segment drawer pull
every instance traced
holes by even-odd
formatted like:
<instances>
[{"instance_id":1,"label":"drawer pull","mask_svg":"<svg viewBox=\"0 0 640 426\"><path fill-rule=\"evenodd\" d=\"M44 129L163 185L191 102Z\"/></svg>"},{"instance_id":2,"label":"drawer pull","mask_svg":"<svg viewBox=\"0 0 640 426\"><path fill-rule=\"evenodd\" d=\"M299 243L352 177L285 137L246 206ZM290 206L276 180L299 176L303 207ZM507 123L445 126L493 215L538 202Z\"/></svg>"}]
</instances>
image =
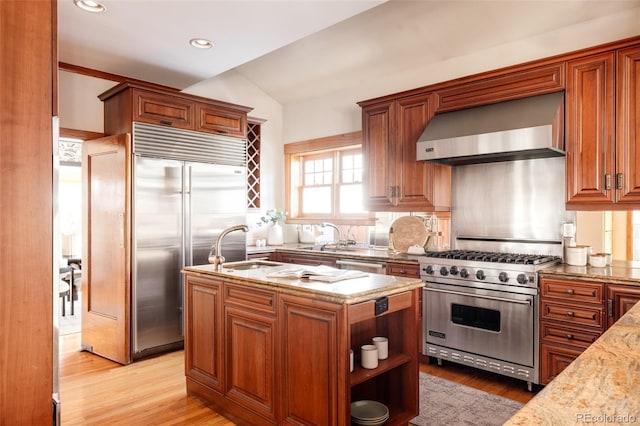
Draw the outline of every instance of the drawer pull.
<instances>
[{"instance_id":1,"label":"drawer pull","mask_svg":"<svg viewBox=\"0 0 640 426\"><path fill-rule=\"evenodd\" d=\"M566 290L566 293L572 295L575 293L573 289L570 288Z\"/></svg>"},{"instance_id":2,"label":"drawer pull","mask_svg":"<svg viewBox=\"0 0 640 426\"><path fill-rule=\"evenodd\" d=\"M574 317L575 315L575 313L571 311L569 311L565 314L569 317Z\"/></svg>"},{"instance_id":3,"label":"drawer pull","mask_svg":"<svg viewBox=\"0 0 640 426\"><path fill-rule=\"evenodd\" d=\"M172 126L173 123L171 121L165 120L160 120L160 123L164 125L171 126Z\"/></svg>"},{"instance_id":4,"label":"drawer pull","mask_svg":"<svg viewBox=\"0 0 640 426\"><path fill-rule=\"evenodd\" d=\"M398 272L401 274L406 274L406 271L403 269L402 269Z\"/></svg>"},{"instance_id":5,"label":"drawer pull","mask_svg":"<svg viewBox=\"0 0 640 426\"><path fill-rule=\"evenodd\" d=\"M575 339L574 338L573 334L567 334L566 337L567 339L571 340Z\"/></svg>"}]
</instances>

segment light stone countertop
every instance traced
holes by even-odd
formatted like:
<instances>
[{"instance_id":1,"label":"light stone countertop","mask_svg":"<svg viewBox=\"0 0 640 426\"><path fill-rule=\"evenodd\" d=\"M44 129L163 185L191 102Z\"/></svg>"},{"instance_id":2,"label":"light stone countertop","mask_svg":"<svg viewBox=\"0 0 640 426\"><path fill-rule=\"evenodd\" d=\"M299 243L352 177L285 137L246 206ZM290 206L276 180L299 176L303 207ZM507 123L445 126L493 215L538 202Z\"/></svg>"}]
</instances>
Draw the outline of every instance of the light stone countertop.
<instances>
[{"instance_id":1,"label":"light stone countertop","mask_svg":"<svg viewBox=\"0 0 640 426\"><path fill-rule=\"evenodd\" d=\"M232 269L234 262L230 262L219 272L215 271L214 265L203 265L187 267L182 271L187 274L193 274L222 279L226 282L242 284L279 292L313 298L336 303L353 304L399 293L413 289L423 287L424 283L418 278L410 278L370 273L363 277L348 279L331 283L304 279L273 278L266 275L280 270L295 268L305 268L305 266L282 263L274 267L243 270Z\"/></svg>"},{"instance_id":2,"label":"light stone countertop","mask_svg":"<svg viewBox=\"0 0 640 426\"><path fill-rule=\"evenodd\" d=\"M619 320L509 420L504 424L509 425L569 425L590 423L609 424L640 424L640 303L638 303Z\"/></svg>"},{"instance_id":3,"label":"light stone countertop","mask_svg":"<svg viewBox=\"0 0 640 426\"><path fill-rule=\"evenodd\" d=\"M612 261L610 266L600 268L589 266L574 266L563 264L552 266L542 269L538 272L540 276L552 276L564 278L620 284L636 286L640 286L640 262L622 261Z\"/></svg>"}]
</instances>

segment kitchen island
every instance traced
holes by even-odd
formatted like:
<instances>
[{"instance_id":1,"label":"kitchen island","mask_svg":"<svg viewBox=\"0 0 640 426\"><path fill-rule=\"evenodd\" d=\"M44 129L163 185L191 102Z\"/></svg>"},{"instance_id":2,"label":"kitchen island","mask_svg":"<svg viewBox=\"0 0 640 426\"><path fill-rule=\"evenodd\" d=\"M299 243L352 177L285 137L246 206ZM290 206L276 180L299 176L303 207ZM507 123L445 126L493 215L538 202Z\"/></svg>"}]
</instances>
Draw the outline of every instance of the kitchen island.
<instances>
[{"instance_id":1,"label":"kitchen island","mask_svg":"<svg viewBox=\"0 0 640 426\"><path fill-rule=\"evenodd\" d=\"M621 424L640 424L640 303L637 303L549 384L509 420L505 425L562 425L592 423Z\"/></svg>"},{"instance_id":2,"label":"kitchen island","mask_svg":"<svg viewBox=\"0 0 640 426\"><path fill-rule=\"evenodd\" d=\"M389 425L405 424L418 414L419 295L423 282L419 279L373 274L331 283L302 279L274 278L267 276L295 265L257 261L225 264L218 272L212 264L185 268L185 371L188 394L198 398L223 415L240 424L308 424L339 425L350 424L350 403L359 400L375 400L384 403L390 410ZM389 356L372 369L360 368L360 345L370 344L373 336L389 337ZM355 351L354 371L350 372L349 349Z\"/></svg>"}]
</instances>

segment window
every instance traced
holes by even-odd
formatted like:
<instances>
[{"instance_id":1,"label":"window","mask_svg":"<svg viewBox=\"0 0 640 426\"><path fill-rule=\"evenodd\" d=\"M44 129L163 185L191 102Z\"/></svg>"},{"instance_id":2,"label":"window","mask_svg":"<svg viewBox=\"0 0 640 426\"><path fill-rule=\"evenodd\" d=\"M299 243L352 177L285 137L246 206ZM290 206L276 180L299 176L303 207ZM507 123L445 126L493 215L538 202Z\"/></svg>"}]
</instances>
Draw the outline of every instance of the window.
<instances>
[{"instance_id":1,"label":"window","mask_svg":"<svg viewBox=\"0 0 640 426\"><path fill-rule=\"evenodd\" d=\"M360 132L285 145L285 160L288 167L286 199L289 212L289 223L316 223L320 221L330 221L336 223L363 224L373 224L373 217L365 210L363 194L363 162Z\"/></svg>"}]
</instances>

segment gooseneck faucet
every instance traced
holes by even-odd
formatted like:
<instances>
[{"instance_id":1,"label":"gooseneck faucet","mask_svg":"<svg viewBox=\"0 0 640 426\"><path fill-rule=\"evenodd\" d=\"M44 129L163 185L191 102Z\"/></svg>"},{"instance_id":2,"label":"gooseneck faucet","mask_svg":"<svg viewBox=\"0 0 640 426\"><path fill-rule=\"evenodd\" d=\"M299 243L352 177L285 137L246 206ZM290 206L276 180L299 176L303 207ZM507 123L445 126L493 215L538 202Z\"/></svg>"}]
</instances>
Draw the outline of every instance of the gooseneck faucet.
<instances>
[{"instance_id":1,"label":"gooseneck faucet","mask_svg":"<svg viewBox=\"0 0 640 426\"><path fill-rule=\"evenodd\" d=\"M334 224L326 222L325 223L321 223L320 226L324 228L325 227L330 227L334 229L337 233L338 239L337 237L336 244L338 245L340 244L341 238L341 232L339 228Z\"/></svg>"},{"instance_id":2,"label":"gooseneck faucet","mask_svg":"<svg viewBox=\"0 0 640 426\"><path fill-rule=\"evenodd\" d=\"M225 229L220 233L210 251L208 259L209 263L215 264L215 270L220 271L225 260L221 252L221 246L223 238L230 233L235 231L239 231L248 232L249 230L248 225L237 225Z\"/></svg>"}]
</instances>

